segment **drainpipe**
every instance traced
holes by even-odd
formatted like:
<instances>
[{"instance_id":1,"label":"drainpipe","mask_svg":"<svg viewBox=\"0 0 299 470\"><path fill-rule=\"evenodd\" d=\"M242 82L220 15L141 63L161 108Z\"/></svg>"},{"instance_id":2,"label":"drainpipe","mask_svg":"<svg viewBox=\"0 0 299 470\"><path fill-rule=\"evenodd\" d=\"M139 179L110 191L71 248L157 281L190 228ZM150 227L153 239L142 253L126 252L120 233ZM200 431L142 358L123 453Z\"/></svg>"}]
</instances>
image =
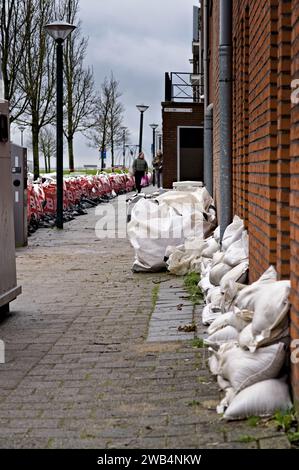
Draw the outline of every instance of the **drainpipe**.
<instances>
[{"instance_id":1,"label":"drainpipe","mask_svg":"<svg viewBox=\"0 0 299 470\"><path fill-rule=\"evenodd\" d=\"M219 44L220 78L220 188L221 194L220 201L220 224L221 240L227 226L231 223L232 217L232 0L220 0L220 40Z\"/></svg>"},{"instance_id":2,"label":"drainpipe","mask_svg":"<svg viewBox=\"0 0 299 470\"><path fill-rule=\"evenodd\" d=\"M205 0L204 3L204 59L204 105L205 113L207 107L209 103L209 6L210 2L209 0Z\"/></svg>"},{"instance_id":3,"label":"drainpipe","mask_svg":"<svg viewBox=\"0 0 299 470\"><path fill-rule=\"evenodd\" d=\"M211 103L206 109L205 115L205 119L204 124L205 122L204 133L204 183L209 193L213 198L213 104Z\"/></svg>"}]
</instances>

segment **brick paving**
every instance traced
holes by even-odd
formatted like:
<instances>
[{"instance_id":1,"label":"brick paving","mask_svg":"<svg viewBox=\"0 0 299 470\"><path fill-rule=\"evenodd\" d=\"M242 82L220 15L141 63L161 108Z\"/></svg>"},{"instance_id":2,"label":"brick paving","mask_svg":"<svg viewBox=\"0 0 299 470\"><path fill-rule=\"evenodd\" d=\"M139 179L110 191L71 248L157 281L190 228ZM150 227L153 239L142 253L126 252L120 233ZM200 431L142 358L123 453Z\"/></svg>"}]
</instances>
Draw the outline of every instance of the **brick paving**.
<instances>
[{"instance_id":1,"label":"brick paving","mask_svg":"<svg viewBox=\"0 0 299 470\"><path fill-rule=\"evenodd\" d=\"M0 337L6 345L6 363L0 365L0 448L174 448L288 448L287 438L268 423L263 426L251 427L246 423L224 423L214 411L220 397L217 385L207 369L207 350L195 348L191 336L178 341L147 341L155 287L171 279L168 274L133 274L131 270L133 252L127 240L106 239L101 241L96 238L94 228L99 217L94 209L66 225L62 233L52 230L39 230L30 240L29 248L18 250L17 261L19 282L23 287L23 294L11 305L11 314L0 321Z\"/></svg>"}]
</instances>

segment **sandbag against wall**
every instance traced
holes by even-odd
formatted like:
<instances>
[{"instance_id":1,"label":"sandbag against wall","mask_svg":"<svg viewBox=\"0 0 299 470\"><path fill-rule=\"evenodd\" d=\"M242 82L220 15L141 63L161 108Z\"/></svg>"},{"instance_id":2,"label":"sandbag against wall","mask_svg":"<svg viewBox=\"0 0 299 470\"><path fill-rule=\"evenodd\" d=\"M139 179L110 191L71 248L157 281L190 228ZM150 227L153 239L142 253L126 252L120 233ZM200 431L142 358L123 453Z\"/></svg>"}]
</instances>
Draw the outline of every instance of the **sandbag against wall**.
<instances>
[{"instance_id":1,"label":"sandbag against wall","mask_svg":"<svg viewBox=\"0 0 299 470\"><path fill-rule=\"evenodd\" d=\"M280 372L285 360L285 347L283 343L279 343L266 347L260 348L253 353L244 350L237 345L224 353L219 359L218 368L218 374L229 381L236 393L256 383L269 379L276 378Z\"/></svg>"},{"instance_id":2,"label":"sandbag against wall","mask_svg":"<svg viewBox=\"0 0 299 470\"><path fill-rule=\"evenodd\" d=\"M270 416L279 410L284 411L292 408L292 404L288 386L285 379L271 379L266 381L258 382L243 390L234 397L224 414L224 419L229 420L237 420L247 418L251 416Z\"/></svg>"}]
</instances>

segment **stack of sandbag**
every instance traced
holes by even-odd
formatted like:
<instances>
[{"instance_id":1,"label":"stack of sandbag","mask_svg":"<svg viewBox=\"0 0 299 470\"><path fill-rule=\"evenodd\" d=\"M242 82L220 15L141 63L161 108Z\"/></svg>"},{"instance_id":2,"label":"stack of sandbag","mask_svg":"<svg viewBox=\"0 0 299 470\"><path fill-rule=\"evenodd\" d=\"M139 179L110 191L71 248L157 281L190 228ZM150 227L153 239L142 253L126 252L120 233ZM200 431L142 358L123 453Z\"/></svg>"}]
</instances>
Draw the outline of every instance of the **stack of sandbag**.
<instances>
[{"instance_id":1,"label":"stack of sandbag","mask_svg":"<svg viewBox=\"0 0 299 470\"><path fill-rule=\"evenodd\" d=\"M185 274L185 264L189 265L194 258L194 253L198 254L208 247L208 243L201 244L214 230L216 226L216 214L213 205L213 200L205 188L200 188L193 192L185 192L169 191L153 199L139 199L132 209L128 226L128 235L135 252L135 261L132 269L136 272L156 272L166 269L166 251L173 255L172 264L181 273ZM188 253L187 257L190 261L186 260L185 245L185 240L189 240Z\"/></svg>"},{"instance_id":2,"label":"stack of sandbag","mask_svg":"<svg viewBox=\"0 0 299 470\"><path fill-rule=\"evenodd\" d=\"M210 347L211 355L209 362L211 372L216 375L219 386L226 394L218 409L218 413L224 413L224 419L230 420L246 418L253 415L267 416L272 414L279 409L284 411L292 406L286 379L283 375L287 356L288 340L289 335L288 324L290 281L277 281L277 274L274 268L270 267L259 280L248 286L240 286L235 281L229 280L227 292L220 282L220 293L223 297L228 291L229 303L229 312L222 296L221 307L217 316L209 325L208 331L209 335L205 342ZM217 295L213 292L208 294L212 299Z\"/></svg>"},{"instance_id":3,"label":"stack of sandbag","mask_svg":"<svg viewBox=\"0 0 299 470\"><path fill-rule=\"evenodd\" d=\"M249 263L248 258L248 235L243 222L239 217L235 216L232 224L228 226L224 234L221 249L219 244L220 232L219 228L215 231L213 236L215 241L218 245L219 249L213 253L212 259L207 263L202 257L202 262L200 266L201 279L199 286L202 290L205 297L206 305L203 311L203 323L208 326L219 316L223 313L229 311L229 307L234 297L240 289L244 288L247 280ZM232 330L229 330L233 340Z\"/></svg>"}]
</instances>

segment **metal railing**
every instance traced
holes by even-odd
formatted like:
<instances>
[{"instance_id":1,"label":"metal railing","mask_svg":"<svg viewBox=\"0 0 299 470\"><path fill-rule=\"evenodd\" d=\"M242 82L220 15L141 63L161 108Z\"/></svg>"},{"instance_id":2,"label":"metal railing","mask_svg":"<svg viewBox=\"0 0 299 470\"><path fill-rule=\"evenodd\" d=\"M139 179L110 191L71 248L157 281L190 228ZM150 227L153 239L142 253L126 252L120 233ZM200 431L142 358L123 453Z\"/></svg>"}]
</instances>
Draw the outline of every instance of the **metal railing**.
<instances>
[{"instance_id":1,"label":"metal railing","mask_svg":"<svg viewBox=\"0 0 299 470\"><path fill-rule=\"evenodd\" d=\"M165 101L170 102L176 101L179 102L189 101L194 102L203 102L204 89L203 88L203 74L196 74L184 72L165 72Z\"/></svg>"}]
</instances>

